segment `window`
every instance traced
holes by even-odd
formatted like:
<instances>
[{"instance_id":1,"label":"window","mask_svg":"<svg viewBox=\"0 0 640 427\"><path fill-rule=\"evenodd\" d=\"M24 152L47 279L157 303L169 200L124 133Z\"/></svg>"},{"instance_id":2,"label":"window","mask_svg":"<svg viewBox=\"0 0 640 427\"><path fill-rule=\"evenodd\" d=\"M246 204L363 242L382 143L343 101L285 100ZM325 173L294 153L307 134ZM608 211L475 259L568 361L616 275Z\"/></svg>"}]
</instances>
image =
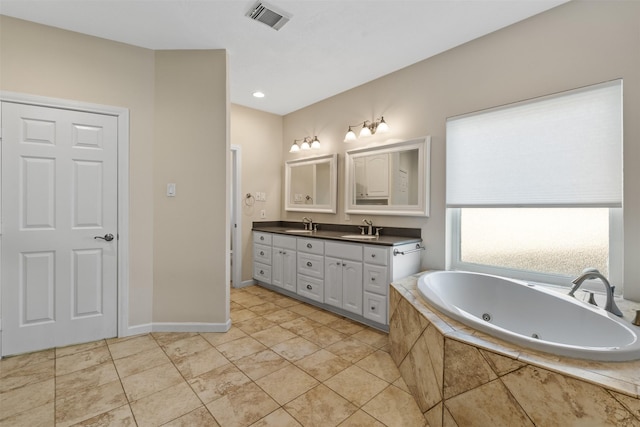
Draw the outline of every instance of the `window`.
<instances>
[{"instance_id":1,"label":"window","mask_svg":"<svg viewBox=\"0 0 640 427\"><path fill-rule=\"evenodd\" d=\"M454 118L447 120L447 150L448 268L485 272L544 282L569 285L568 278L578 275L583 268L595 267L620 286L622 277L622 82L618 80Z\"/></svg>"}]
</instances>

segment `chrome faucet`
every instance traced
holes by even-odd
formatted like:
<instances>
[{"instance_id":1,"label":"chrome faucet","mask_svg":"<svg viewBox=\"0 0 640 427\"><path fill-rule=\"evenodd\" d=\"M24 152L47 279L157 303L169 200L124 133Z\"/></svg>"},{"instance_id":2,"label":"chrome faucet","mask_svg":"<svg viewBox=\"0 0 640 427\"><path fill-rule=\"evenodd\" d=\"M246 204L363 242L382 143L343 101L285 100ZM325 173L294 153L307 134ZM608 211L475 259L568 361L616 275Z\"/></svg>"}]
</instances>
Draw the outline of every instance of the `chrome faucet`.
<instances>
[{"instance_id":1,"label":"chrome faucet","mask_svg":"<svg viewBox=\"0 0 640 427\"><path fill-rule=\"evenodd\" d=\"M368 232L366 233L369 235L373 235L372 228L373 224L371 220L365 219L363 219L362 222L367 225Z\"/></svg>"},{"instance_id":2,"label":"chrome faucet","mask_svg":"<svg viewBox=\"0 0 640 427\"><path fill-rule=\"evenodd\" d=\"M312 219L307 217L303 217L302 220L304 227L305 230L313 230L313 221Z\"/></svg>"},{"instance_id":3,"label":"chrome faucet","mask_svg":"<svg viewBox=\"0 0 640 427\"><path fill-rule=\"evenodd\" d=\"M619 317L623 317L623 314L616 305L614 299L614 291L615 287L612 287L607 279L595 268L588 268L583 270L581 274L571 282L574 284L568 295L574 297L574 294L585 280L596 279L600 279L603 284L604 284L606 292L606 301L604 309Z\"/></svg>"}]
</instances>

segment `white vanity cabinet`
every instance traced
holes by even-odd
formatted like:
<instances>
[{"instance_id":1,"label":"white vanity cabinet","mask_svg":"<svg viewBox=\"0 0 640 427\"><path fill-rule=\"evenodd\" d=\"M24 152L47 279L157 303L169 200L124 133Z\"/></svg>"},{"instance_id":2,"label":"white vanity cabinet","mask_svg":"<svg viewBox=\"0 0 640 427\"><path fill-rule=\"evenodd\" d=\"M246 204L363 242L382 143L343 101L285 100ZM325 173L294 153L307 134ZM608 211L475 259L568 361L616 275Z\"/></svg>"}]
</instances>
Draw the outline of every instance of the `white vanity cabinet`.
<instances>
[{"instance_id":1,"label":"white vanity cabinet","mask_svg":"<svg viewBox=\"0 0 640 427\"><path fill-rule=\"evenodd\" d=\"M331 242L325 242L325 248L326 254L332 254L325 256L325 285L324 302L331 305L351 312L359 315L363 314L362 309L363 293L362 270L363 272L362 260L363 252L362 245L356 244L347 244Z\"/></svg>"},{"instance_id":2,"label":"white vanity cabinet","mask_svg":"<svg viewBox=\"0 0 640 427\"><path fill-rule=\"evenodd\" d=\"M315 239L297 238L297 294L318 302L323 302L324 296L324 241L319 239Z\"/></svg>"},{"instance_id":3,"label":"white vanity cabinet","mask_svg":"<svg viewBox=\"0 0 640 427\"><path fill-rule=\"evenodd\" d=\"M286 236L275 234L272 237L272 255L271 284L283 288L292 292L296 292L297 287L296 282L296 277L297 273L296 268L297 262L296 241L295 237Z\"/></svg>"},{"instance_id":4,"label":"white vanity cabinet","mask_svg":"<svg viewBox=\"0 0 640 427\"><path fill-rule=\"evenodd\" d=\"M414 243L390 246L338 241L329 239L287 236L282 234L259 232L255 231L253 240L254 268L254 279L264 286L292 297L297 298L342 315L384 330L388 330L388 285L393 281L420 271L420 244Z\"/></svg>"}]
</instances>

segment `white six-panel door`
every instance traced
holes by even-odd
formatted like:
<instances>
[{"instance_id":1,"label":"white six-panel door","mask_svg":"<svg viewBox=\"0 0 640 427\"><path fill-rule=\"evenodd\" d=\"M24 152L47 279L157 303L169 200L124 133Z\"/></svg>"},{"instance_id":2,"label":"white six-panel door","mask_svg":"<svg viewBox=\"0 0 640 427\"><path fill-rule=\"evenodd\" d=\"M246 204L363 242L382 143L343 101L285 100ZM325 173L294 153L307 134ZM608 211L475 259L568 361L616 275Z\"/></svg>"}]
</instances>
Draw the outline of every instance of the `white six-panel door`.
<instances>
[{"instance_id":1,"label":"white six-panel door","mask_svg":"<svg viewBox=\"0 0 640 427\"><path fill-rule=\"evenodd\" d=\"M117 118L113 116L15 103L3 102L1 106L2 128L2 224L1 251L2 353L8 355L117 336Z\"/></svg>"}]
</instances>

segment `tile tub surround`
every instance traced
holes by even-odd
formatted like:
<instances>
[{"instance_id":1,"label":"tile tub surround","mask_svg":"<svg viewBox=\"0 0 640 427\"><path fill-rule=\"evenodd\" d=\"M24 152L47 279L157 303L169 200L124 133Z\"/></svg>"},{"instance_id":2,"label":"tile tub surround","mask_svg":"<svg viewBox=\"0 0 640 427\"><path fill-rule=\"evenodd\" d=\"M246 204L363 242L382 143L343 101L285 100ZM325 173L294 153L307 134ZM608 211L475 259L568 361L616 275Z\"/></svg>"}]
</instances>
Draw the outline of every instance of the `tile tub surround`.
<instances>
[{"instance_id":1,"label":"tile tub surround","mask_svg":"<svg viewBox=\"0 0 640 427\"><path fill-rule=\"evenodd\" d=\"M427 305L418 294L417 283L421 273L392 283L390 290L390 354L431 427L504 426L640 426L640 361L626 362L594 362L551 355L515 346L472 329L441 314Z\"/></svg>"},{"instance_id":2,"label":"tile tub surround","mask_svg":"<svg viewBox=\"0 0 640 427\"><path fill-rule=\"evenodd\" d=\"M0 427L37 426L98 426L281 427L312 426L423 427L426 421L389 354L388 335L257 286L231 290L231 329L225 333L157 333L105 340L0 359Z\"/></svg>"}]
</instances>

